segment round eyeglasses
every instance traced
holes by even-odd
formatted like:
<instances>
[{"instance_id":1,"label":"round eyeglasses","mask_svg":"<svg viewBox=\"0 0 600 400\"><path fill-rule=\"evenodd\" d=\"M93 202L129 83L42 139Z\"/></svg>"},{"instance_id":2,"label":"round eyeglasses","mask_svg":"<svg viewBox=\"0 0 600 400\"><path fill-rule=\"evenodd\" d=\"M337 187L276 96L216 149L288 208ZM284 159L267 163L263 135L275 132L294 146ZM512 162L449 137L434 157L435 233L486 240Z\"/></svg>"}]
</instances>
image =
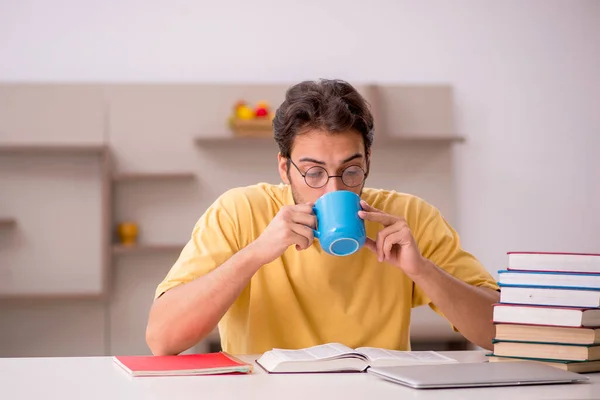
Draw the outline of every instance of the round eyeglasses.
<instances>
[{"instance_id":1,"label":"round eyeglasses","mask_svg":"<svg viewBox=\"0 0 600 400\"><path fill-rule=\"evenodd\" d=\"M348 187L356 187L362 184L366 177L366 173L360 166L354 165L345 168L340 175L328 175L326 168L319 166L310 167L304 174L299 168L290 158L289 160L291 163L298 171L305 181L308 186L312 188L320 188L326 185L330 178L341 178L342 182Z\"/></svg>"}]
</instances>

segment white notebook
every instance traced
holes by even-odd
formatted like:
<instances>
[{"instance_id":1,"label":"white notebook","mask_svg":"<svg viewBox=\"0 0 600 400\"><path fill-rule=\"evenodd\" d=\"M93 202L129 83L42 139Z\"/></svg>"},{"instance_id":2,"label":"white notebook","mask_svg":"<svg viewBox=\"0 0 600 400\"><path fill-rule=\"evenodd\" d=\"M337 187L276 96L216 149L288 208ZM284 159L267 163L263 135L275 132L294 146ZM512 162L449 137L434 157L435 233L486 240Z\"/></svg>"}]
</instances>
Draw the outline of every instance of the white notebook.
<instances>
[{"instance_id":1,"label":"white notebook","mask_svg":"<svg viewBox=\"0 0 600 400\"><path fill-rule=\"evenodd\" d=\"M494 304L493 321L496 323L502 323L525 324L576 327L596 327L600 326L600 309L574 308L561 307L518 305L511 304Z\"/></svg>"},{"instance_id":2,"label":"white notebook","mask_svg":"<svg viewBox=\"0 0 600 400\"><path fill-rule=\"evenodd\" d=\"M573 307L585 307L596 308L600 307L600 290L586 290L547 288L501 286L500 303L537 305L550 306Z\"/></svg>"},{"instance_id":3,"label":"white notebook","mask_svg":"<svg viewBox=\"0 0 600 400\"><path fill-rule=\"evenodd\" d=\"M548 271L577 272L590 273L600 273L600 254L567 253L539 252L508 252L508 270Z\"/></svg>"}]
</instances>

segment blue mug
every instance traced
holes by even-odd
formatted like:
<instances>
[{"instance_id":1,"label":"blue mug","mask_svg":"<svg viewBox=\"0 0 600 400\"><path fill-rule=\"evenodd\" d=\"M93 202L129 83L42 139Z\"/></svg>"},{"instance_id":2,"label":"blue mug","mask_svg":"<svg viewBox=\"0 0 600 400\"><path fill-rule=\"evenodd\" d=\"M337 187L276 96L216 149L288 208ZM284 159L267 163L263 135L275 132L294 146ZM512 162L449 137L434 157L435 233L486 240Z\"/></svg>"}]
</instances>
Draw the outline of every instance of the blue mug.
<instances>
[{"instance_id":1,"label":"blue mug","mask_svg":"<svg viewBox=\"0 0 600 400\"><path fill-rule=\"evenodd\" d=\"M339 256L344 256L352 254L359 250L364 244L366 240L366 234L364 221L358 216L358 212L362 209L360 205L360 196L353 192L343 191L338 191L330 192L320 197L315 203L313 210L317 218L317 227L314 231L314 235L319 241L323 250L329 254Z\"/></svg>"}]
</instances>

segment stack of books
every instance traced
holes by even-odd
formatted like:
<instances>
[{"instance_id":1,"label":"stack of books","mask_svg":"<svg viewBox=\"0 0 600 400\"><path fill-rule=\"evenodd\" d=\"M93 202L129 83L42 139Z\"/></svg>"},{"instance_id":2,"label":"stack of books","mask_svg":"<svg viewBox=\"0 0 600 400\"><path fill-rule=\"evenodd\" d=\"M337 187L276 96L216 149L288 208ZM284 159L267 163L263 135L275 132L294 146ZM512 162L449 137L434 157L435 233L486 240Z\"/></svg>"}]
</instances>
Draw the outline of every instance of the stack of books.
<instances>
[{"instance_id":1,"label":"stack of books","mask_svg":"<svg viewBox=\"0 0 600 400\"><path fill-rule=\"evenodd\" d=\"M490 362L525 360L542 362L566 370L583 373L600 371L600 254L509 252L507 270L499 270L498 281L501 291L500 303L494 306L493 318L496 328L493 354L488 357Z\"/></svg>"}]
</instances>

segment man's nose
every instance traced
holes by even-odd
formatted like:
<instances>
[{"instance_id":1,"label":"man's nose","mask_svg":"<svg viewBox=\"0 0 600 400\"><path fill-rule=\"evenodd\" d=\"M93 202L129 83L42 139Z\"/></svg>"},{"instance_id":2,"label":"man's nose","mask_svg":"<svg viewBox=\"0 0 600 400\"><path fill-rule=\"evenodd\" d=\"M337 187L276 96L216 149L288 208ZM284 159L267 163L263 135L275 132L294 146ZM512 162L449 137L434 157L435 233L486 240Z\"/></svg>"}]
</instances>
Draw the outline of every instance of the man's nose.
<instances>
[{"instance_id":1,"label":"man's nose","mask_svg":"<svg viewBox=\"0 0 600 400\"><path fill-rule=\"evenodd\" d=\"M326 186L326 193L345 189L345 186L342 181L340 177L330 177L328 182Z\"/></svg>"}]
</instances>

